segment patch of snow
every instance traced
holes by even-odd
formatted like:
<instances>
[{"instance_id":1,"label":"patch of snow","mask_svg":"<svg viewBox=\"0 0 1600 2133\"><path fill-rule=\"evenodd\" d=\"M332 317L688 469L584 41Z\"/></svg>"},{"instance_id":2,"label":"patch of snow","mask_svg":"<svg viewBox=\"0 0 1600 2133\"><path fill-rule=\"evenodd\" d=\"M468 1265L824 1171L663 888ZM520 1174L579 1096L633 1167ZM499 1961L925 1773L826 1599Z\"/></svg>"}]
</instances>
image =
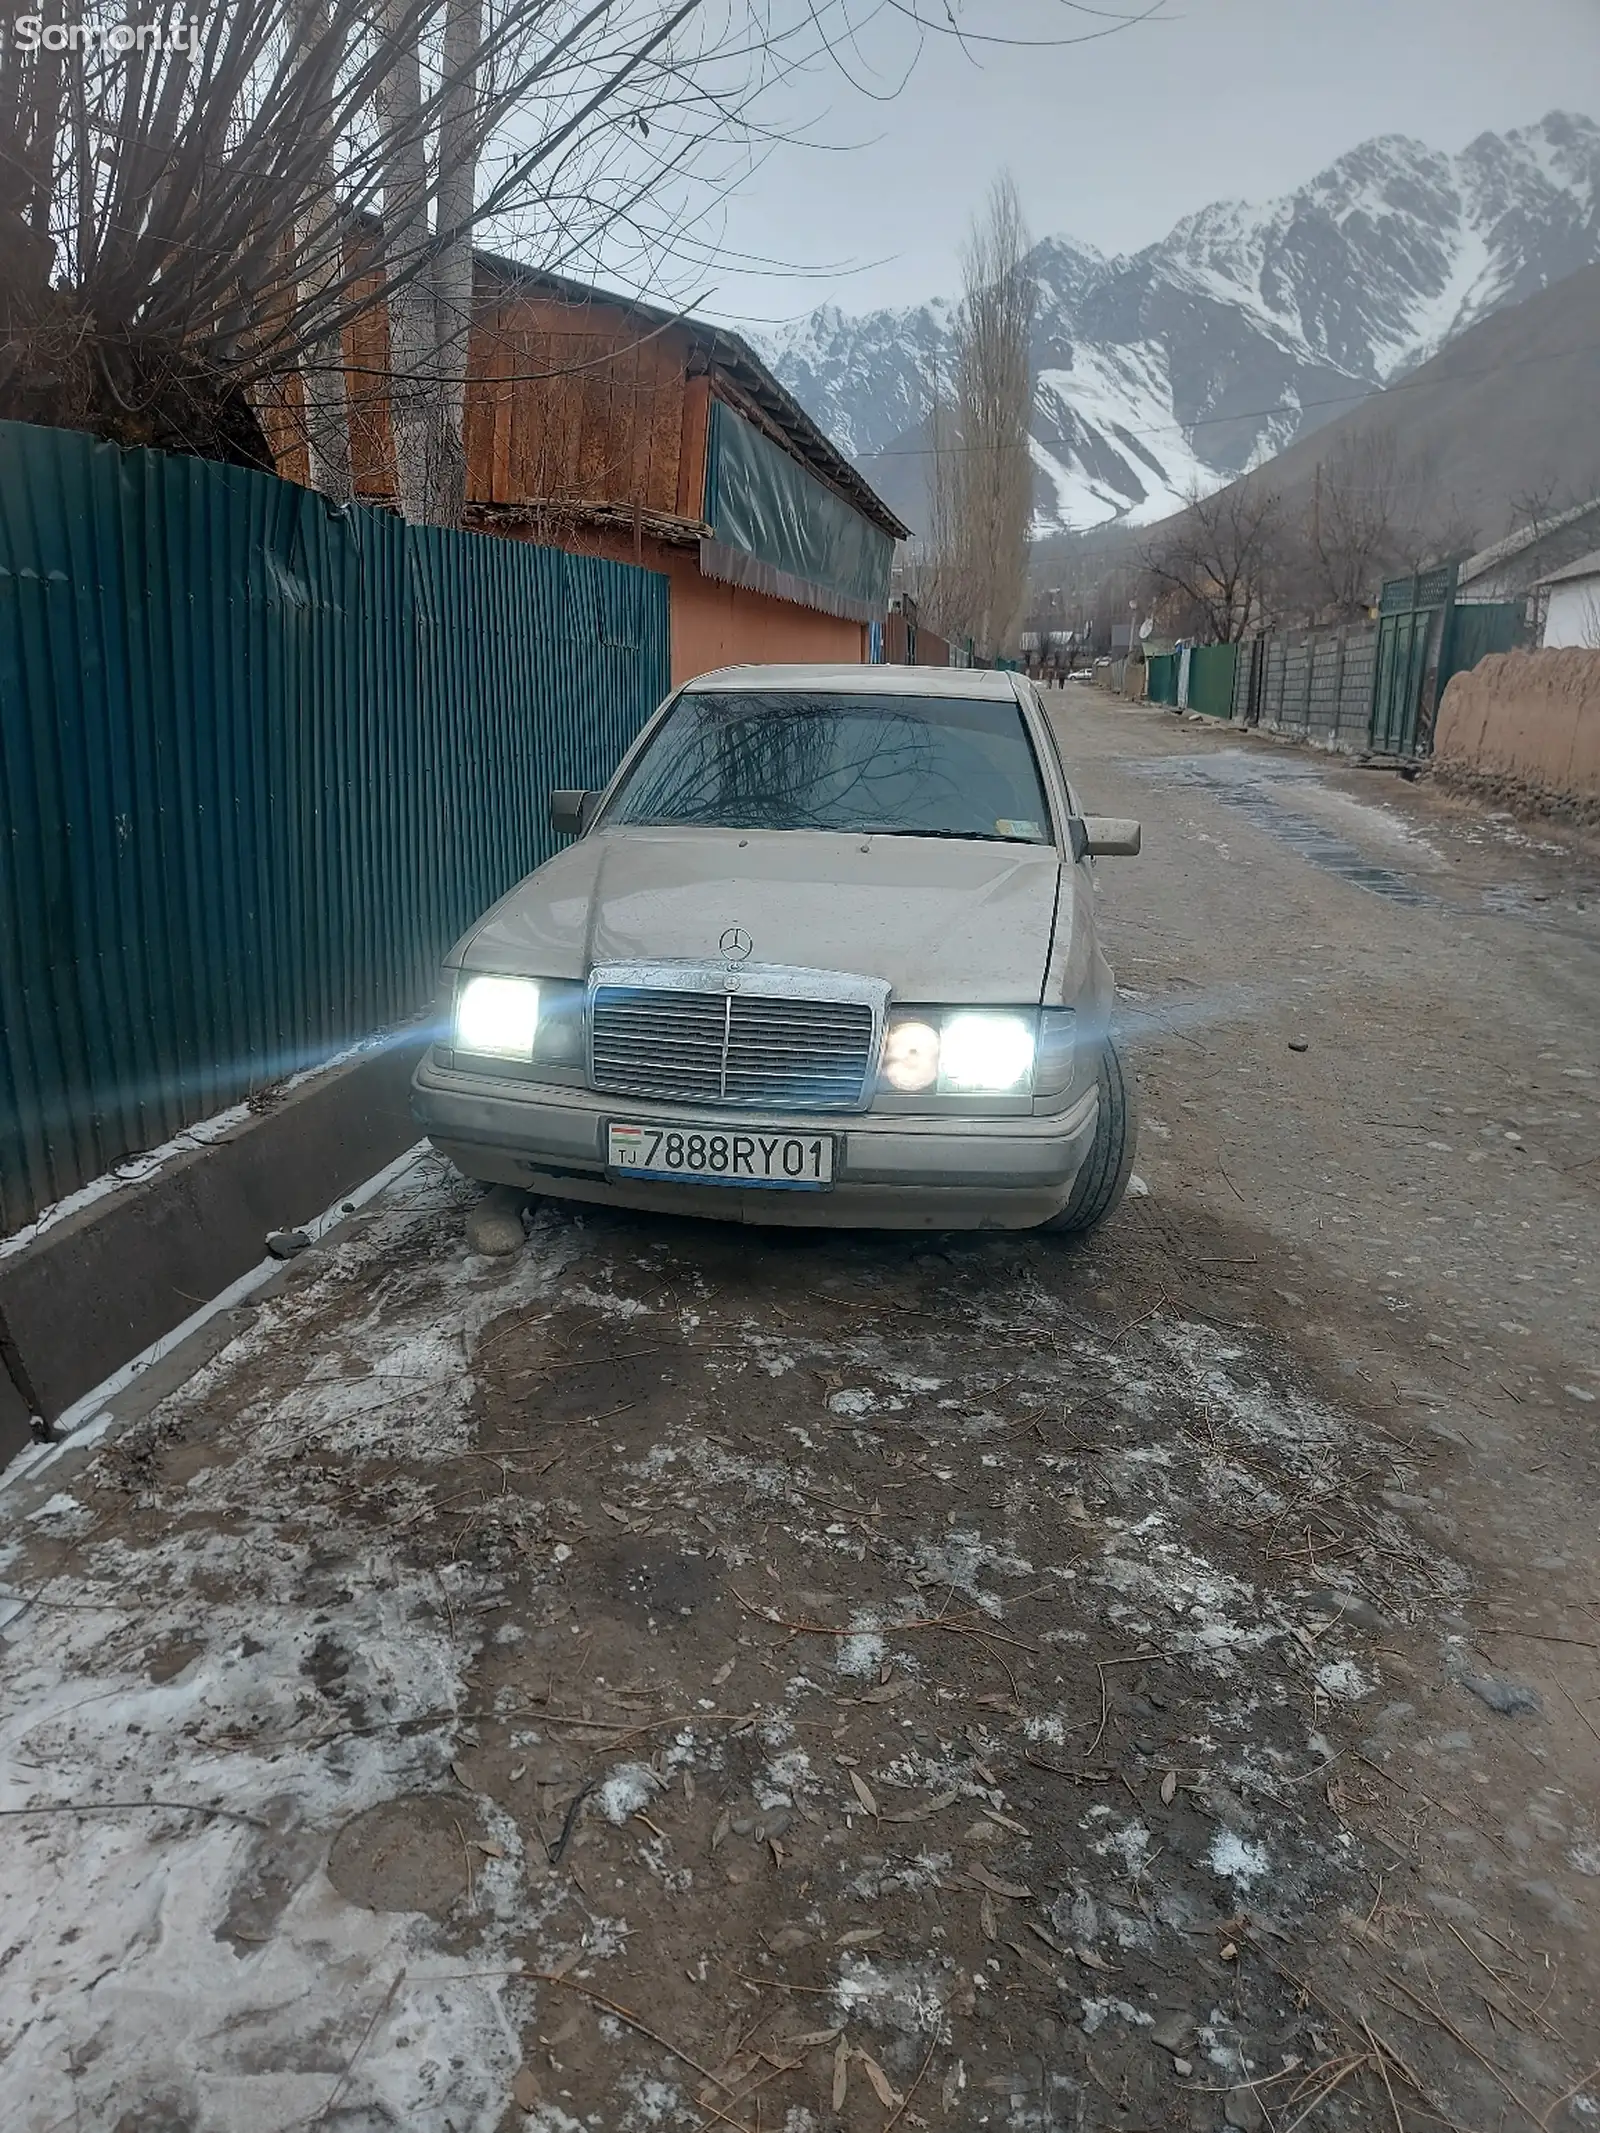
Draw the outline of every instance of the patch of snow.
<instances>
[{"instance_id":1,"label":"patch of snow","mask_svg":"<svg viewBox=\"0 0 1600 2133\"><path fill-rule=\"evenodd\" d=\"M634 2133L634 2129L659 2127L670 2123L677 2118L684 2107L683 2093L675 2084L655 2078L636 2074L630 2078L631 2099L623 2120L623 2133Z\"/></svg>"},{"instance_id":2,"label":"patch of snow","mask_svg":"<svg viewBox=\"0 0 1600 2133\"><path fill-rule=\"evenodd\" d=\"M792 1805L811 1787L812 1771L809 1758L802 1748L788 1748L769 1759L752 1788L757 1805L763 1810Z\"/></svg>"},{"instance_id":3,"label":"patch of snow","mask_svg":"<svg viewBox=\"0 0 1600 2133\"><path fill-rule=\"evenodd\" d=\"M1090 1850L1102 1858L1113 1851L1122 1859L1130 1878L1136 1877L1148 1861L1151 1853L1151 1833L1142 1824L1131 1822L1110 1831L1101 1839L1090 1845Z\"/></svg>"},{"instance_id":4,"label":"patch of snow","mask_svg":"<svg viewBox=\"0 0 1600 2133\"><path fill-rule=\"evenodd\" d=\"M616 1767L596 1790L595 1799L600 1811L612 1825L620 1826L653 1799L660 1790L660 1781L647 1764L627 1763Z\"/></svg>"},{"instance_id":5,"label":"patch of snow","mask_svg":"<svg viewBox=\"0 0 1600 2133\"><path fill-rule=\"evenodd\" d=\"M332 2090L328 2064L362 2054L346 2103L380 2126L494 2132L521 2049L504 1988L438 1948L428 1920L346 1903L320 1870L330 1833L354 1814L411 1791L434 1790L443 1774L461 1670L471 1654L447 1635L433 1582L390 1558L353 1592L304 1549L248 1524L235 1536L180 1535L134 1552L110 1543L90 1551L72 1606L36 1615L29 1641L10 1658L0 1738L0 1805L116 1797L181 1803L113 1815L17 1817L0 1855L0 1907L27 1954L0 1986L0 2121L21 2125L31 2112L111 2124L133 2100L154 2096L205 2133L249 2125L278 2133L321 2112ZM229 1943L229 1918L275 1872L291 1890L258 1946ZM293 1732L314 1663L333 1670L353 1722ZM142 1660L149 1644L185 1641L203 1648L176 1677L153 1683ZM97 1593L139 1590L140 1612L92 1607ZM434 2088L434 2071L456 2062L448 2094ZM182 1812L190 1799L226 1813Z\"/></svg>"},{"instance_id":6,"label":"patch of snow","mask_svg":"<svg viewBox=\"0 0 1600 2133\"><path fill-rule=\"evenodd\" d=\"M994 1595L980 1588L979 1578L985 1571L1008 1577L1032 1576L1034 1567L1026 1559L1009 1553L983 1538L976 1530L952 1530L935 1539L919 1539L913 1552L924 1577L963 1592L987 1612L998 1615L1002 1607Z\"/></svg>"},{"instance_id":7,"label":"patch of snow","mask_svg":"<svg viewBox=\"0 0 1600 2133\"><path fill-rule=\"evenodd\" d=\"M846 1884L847 1892L860 1901L876 1901L893 1892L915 1893L930 1887L939 1887L952 1865L952 1855L947 1852L933 1853L924 1850L911 1859L890 1863L880 1859L867 1861L860 1872Z\"/></svg>"},{"instance_id":8,"label":"patch of snow","mask_svg":"<svg viewBox=\"0 0 1600 2133\"><path fill-rule=\"evenodd\" d=\"M870 2024L922 2040L945 2031L944 1981L935 1968L908 1963L891 1965L846 1956L833 1989L834 2004L843 2020L863 2019Z\"/></svg>"},{"instance_id":9,"label":"patch of snow","mask_svg":"<svg viewBox=\"0 0 1600 2133\"><path fill-rule=\"evenodd\" d=\"M637 1299L608 1290L599 1290L583 1285L567 1286L563 1293L563 1302L598 1311L609 1317L630 1320L653 1315L652 1307Z\"/></svg>"},{"instance_id":10,"label":"patch of snow","mask_svg":"<svg viewBox=\"0 0 1600 2133\"><path fill-rule=\"evenodd\" d=\"M1466 221L1456 230L1448 268L1437 290L1417 297L1410 306L1404 334L1396 334L1386 353L1390 364L1403 361L1407 367L1435 355L1443 344L1482 311L1485 295L1493 292L1498 266L1486 233Z\"/></svg>"},{"instance_id":11,"label":"patch of snow","mask_svg":"<svg viewBox=\"0 0 1600 2133\"><path fill-rule=\"evenodd\" d=\"M1156 520L1183 508L1192 485L1206 490L1216 485L1217 475L1195 449L1176 410L1167 350L1158 342L1132 342L1108 348L1077 339L1072 345L1070 363L1041 371L1036 384L1036 427L1044 426L1049 443L1030 438L1031 456L1055 489L1056 511L1036 532L1068 527L1080 531L1121 518L1136 524ZM1127 468L1121 481L1098 470L1109 461ZM1135 495L1130 480L1144 491Z\"/></svg>"},{"instance_id":12,"label":"patch of snow","mask_svg":"<svg viewBox=\"0 0 1600 2133\"><path fill-rule=\"evenodd\" d=\"M227 1412L220 1457L182 1489L183 1506L205 1506L210 1523L171 1520L141 1541L90 1540L0 1649L0 1806L51 1811L10 1817L0 1855L0 1906L19 1951L0 1977L0 2124L114 2123L138 2106L201 2133L287 2133L324 2115L344 2067L340 2118L415 2133L493 2133L502 2120L526 2010L511 1948L541 1936L550 1897L525 1883L517 1825L485 1799L472 1806L496 1851L477 1863L474 1947L459 1954L426 1916L346 1901L324 1870L335 1835L355 1816L402 1797L438 1792L460 1747L455 1716L493 1586L463 1565L436 1576L387 1547L381 1527L341 1528L334 1486L299 1497L303 1531L282 1516L285 1465L300 1473L327 1444L393 1448L417 1422L415 1455L436 1458L454 1423L465 1336L544 1294L562 1255L547 1233L488 1300L476 1298L455 1233L431 1258L403 1250L460 1192L443 1163L408 1156L389 1200L318 1269L264 1304L255 1321L140 1427L225 1408L240 1366L252 1367L253 1399ZM371 1320L330 1325L329 1296L363 1297L379 1264L394 1347L381 1346ZM392 1436L376 1427L373 1381L381 1375ZM62 1803L126 1803L103 1815L54 1812ZM153 1656L188 1654L166 1680L152 1678ZM401 1354L418 1377L394 1375Z\"/></svg>"},{"instance_id":13,"label":"patch of snow","mask_svg":"<svg viewBox=\"0 0 1600 2133\"><path fill-rule=\"evenodd\" d=\"M876 1396L867 1388L845 1388L830 1394L827 1403L829 1410L837 1415L848 1417L860 1417L872 1412L879 1405Z\"/></svg>"},{"instance_id":14,"label":"patch of snow","mask_svg":"<svg viewBox=\"0 0 1600 2133\"><path fill-rule=\"evenodd\" d=\"M1095 2035L1106 2021L1114 2018L1134 2028L1153 2027L1154 2018L1151 2014L1119 1998L1084 1998L1081 2002L1082 2009L1081 2026L1088 2035Z\"/></svg>"},{"instance_id":15,"label":"patch of snow","mask_svg":"<svg viewBox=\"0 0 1600 2133\"><path fill-rule=\"evenodd\" d=\"M46 1523L64 1526L85 1524L89 1515L74 1496L66 1492L57 1492L29 1515L29 1523Z\"/></svg>"},{"instance_id":16,"label":"patch of snow","mask_svg":"<svg viewBox=\"0 0 1600 2133\"><path fill-rule=\"evenodd\" d=\"M881 1634L872 1629L864 1629L837 1640L836 1667L838 1672L850 1678L863 1678L877 1674L885 1660L887 1648Z\"/></svg>"},{"instance_id":17,"label":"patch of snow","mask_svg":"<svg viewBox=\"0 0 1600 2133\"><path fill-rule=\"evenodd\" d=\"M1353 1660L1345 1658L1331 1661L1317 1669L1315 1680L1325 1694L1340 1700L1356 1701L1372 1692L1374 1684Z\"/></svg>"},{"instance_id":18,"label":"patch of snow","mask_svg":"<svg viewBox=\"0 0 1600 2133\"><path fill-rule=\"evenodd\" d=\"M1214 1873L1230 1881L1243 1892L1271 1871L1271 1858L1264 1847L1224 1828L1217 1831L1209 1848L1208 1861Z\"/></svg>"}]
</instances>

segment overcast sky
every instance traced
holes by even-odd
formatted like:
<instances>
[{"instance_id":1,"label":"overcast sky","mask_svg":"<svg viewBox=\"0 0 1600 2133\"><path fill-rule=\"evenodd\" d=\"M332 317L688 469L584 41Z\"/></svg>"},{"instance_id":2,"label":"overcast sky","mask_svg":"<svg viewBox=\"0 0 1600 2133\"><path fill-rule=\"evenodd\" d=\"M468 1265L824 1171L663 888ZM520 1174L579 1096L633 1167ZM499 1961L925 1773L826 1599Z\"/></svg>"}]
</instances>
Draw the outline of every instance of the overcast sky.
<instances>
[{"instance_id":1,"label":"overcast sky","mask_svg":"<svg viewBox=\"0 0 1600 2133\"><path fill-rule=\"evenodd\" d=\"M1013 169L1034 235L1073 234L1111 252L1134 249L1162 235L1181 216L1219 197L1268 198L1306 180L1345 150L1377 132L1403 132L1452 150L1485 129L1506 130L1561 107L1600 118L1600 0L1162 0L1157 17L1088 42L1054 49L959 49L947 38L930 41L909 83L894 102L877 105L839 78L816 75L791 97L789 124L805 119L830 150L782 145L742 184L720 218L725 247L825 272L813 279L718 272L704 277L706 313L735 320L774 322L829 299L853 311L912 302L955 287L957 245L974 205L1002 165ZM1092 0L1093 11L1074 14L1057 0L965 0L959 20L1023 35L1106 28L1104 13L1140 0Z\"/></svg>"}]
</instances>

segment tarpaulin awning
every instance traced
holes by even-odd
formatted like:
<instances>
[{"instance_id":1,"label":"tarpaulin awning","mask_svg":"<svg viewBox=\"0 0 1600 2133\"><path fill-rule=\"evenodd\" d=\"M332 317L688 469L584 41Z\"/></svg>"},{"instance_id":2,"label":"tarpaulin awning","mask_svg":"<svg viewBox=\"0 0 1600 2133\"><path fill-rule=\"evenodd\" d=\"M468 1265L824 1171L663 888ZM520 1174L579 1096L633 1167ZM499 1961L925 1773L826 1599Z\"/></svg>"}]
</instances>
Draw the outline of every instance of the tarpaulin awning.
<instances>
[{"instance_id":1,"label":"tarpaulin awning","mask_svg":"<svg viewBox=\"0 0 1600 2133\"><path fill-rule=\"evenodd\" d=\"M723 401L712 401L708 454L706 516L713 533L701 541L700 564L705 575L860 622L877 619L886 613L894 541Z\"/></svg>"}]
</instances>

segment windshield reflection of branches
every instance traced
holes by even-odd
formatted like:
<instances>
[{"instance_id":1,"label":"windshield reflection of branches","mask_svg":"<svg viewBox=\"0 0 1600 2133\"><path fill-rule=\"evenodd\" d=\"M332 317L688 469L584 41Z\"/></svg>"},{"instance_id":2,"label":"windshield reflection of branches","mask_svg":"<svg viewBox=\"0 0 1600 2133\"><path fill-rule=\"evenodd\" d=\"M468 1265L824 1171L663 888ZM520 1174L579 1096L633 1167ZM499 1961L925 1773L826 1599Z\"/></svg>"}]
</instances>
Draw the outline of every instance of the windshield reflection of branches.
<instances>
[{"instance_id":1,"label":"windshield reflection of branches","mask_svg":"<svg viewBox=\"0 0 1600 2133\"><path fill-rule=\"evenodd\" d=\"M621 818L774 829L918 828L952 826L965 809L960 785L941 755L941 734L921 717L895 711L863 716L859 709L808 707L781 714L732 699L725 706L697 706L687 730L668 727L661 735L659 763L647 762L640 783L624 800Z\"/></svg>"}]
</instances>

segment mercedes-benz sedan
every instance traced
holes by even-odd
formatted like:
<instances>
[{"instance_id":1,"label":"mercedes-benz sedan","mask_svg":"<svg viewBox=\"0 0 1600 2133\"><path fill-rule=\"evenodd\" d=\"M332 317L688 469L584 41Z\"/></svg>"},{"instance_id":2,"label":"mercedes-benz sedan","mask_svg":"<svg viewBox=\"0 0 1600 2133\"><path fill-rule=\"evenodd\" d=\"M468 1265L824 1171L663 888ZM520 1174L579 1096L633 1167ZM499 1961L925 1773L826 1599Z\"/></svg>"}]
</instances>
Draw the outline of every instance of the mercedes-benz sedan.
<instances>
[{"instance_id":1,"label":"mercedes-benz sedan","mask_svg":"<svg viewBox=\"0 0 1600 2133\"><path fill-rule=\"evenodd\" d=\"M702 676L674 693L645 729L604 793L554 793L553 823L574 841L507 894L446 958L438 1032L414 1079L414 1110L435 1144L471 1178L561 1198L761 1223L888 1227L1089 1229L1120 1200L1135 1150L1134 1089L1110 1033L1114 981L1095 934L1094 856L1139 850L1138 824L1086 818L1033 684L1012 673L859 666L738 668Z\"/></svg>"}]
</instances>

